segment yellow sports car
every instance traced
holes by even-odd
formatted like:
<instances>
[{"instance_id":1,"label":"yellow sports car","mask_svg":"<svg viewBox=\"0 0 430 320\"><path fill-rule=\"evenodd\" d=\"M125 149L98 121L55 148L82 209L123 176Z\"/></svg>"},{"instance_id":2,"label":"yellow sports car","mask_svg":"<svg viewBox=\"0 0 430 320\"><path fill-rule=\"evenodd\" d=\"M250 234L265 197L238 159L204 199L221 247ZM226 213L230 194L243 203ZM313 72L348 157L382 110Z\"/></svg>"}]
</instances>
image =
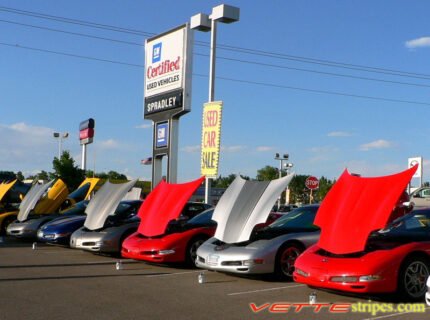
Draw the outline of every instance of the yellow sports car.
<instances>
[{"instance_id":1,"label":"yellow sports car","mask_svg":"<svg viewBox=\"0 0 430 320\"><path fill-rule=\"evenodd\" d=\"M34 204L34 214L43 214L55 212L66 199L69 192L64 182L60 178L53 185L53 181L50 182L41 186L37 184L32 187L24 198L22 204L25 202ZM13 209L10 211L0 213L0 233L4 235L9 224L16 220L18 213L18 209ZM11 189L15 181L6 185L10 188L3 186L2 190L6 191L3 196ZM51 189L44 195L45 191L52 185ZM42 191L42 195L38 193L34 191ZM39 187L43 187L43 190ZM2 196L1 192L0 196Z\"/></svg>"},{"instance_id":2,"label":"yellow sports car","mask_svg":"<svg viewBox=\"0 0 430 320\"><path fill-rule=\"evenodd\" d=\"M37 230L46 223L62 215L64 211L77 203L77 202L88 199L93 191L98 185L100 179L85 179L76 190L67 196L68 191L64 183L60 184L55 183L44 198L43 195L53 183L53 181L43 185L34 186L29 192L29 197L24 198L19 208L19 212L17 215L17 220L9 224L6 230L6 234L21 238L35 238L37 235ZM62 190L56 193L56 198L50 197L50 192L58 186ZM67 193L62 192L66 190Z\"/></svg>"}]
</instances>

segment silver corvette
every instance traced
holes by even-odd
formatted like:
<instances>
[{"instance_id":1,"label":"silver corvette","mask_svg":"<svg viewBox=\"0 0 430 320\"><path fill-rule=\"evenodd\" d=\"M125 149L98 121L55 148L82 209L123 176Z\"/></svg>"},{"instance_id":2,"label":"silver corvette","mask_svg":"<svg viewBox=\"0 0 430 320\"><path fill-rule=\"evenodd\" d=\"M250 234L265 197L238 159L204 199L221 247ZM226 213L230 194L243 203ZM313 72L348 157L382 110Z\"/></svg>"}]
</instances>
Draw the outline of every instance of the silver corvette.
<instances>
[{"instance_id":1,"label":"silver corvette","mask_svg":"<svg viewBox=\"0 0 430 320\"><path fill-rule=\"evenodd\" d=\"M317 205L309 205L294 210L281 217L270 225L260 230L254 231L251 235L250 240L239 243L227 244L215 238L211 238L201 245L197 251L196 265L202 268L213 270L245 274L266 274L273 273L278 279L285 280L291 279L294 269L294 261L306 248L316 243L320 234L319 230L313 223L318 207Z\"/></svg>"},{"instance_id":2,"label":"silver corvette","mask_svg":"<svg viewBox=\"0 0 430 320\"><path fill-rule=\"evenodd\" d=\"M71 236L70 243L70 247L96 252L105 253L120 253L122 242L127 236L136 231L140 221L137 215L137 213L142 201L136 200L120 201L134 185L136 180L122 184L113 184L106 182L95 195L88 205L86 210L87 216L83 227L75 231Z\"/></svg>"},{"instance_id":3,"label":"silver corvette","mask_svg":"<svg viewBox=\"0 0 430 320\"><path fill-rule=\"evenodd\" d=\"M287 176L270 182L264 181L246 181L238 176L222 196L214 211L213 218L217 223L215 235L200 246L197 251L196 265L202 268L213 270L246 274L265 273L275 273L279 278L286 279L291 278L294 268L294 262L297 256L306 248L316 242L319 236L319 230L313 224L318 206L307 206L293 210L277 220L269 226L258 231L253 230L256 225L265 221L270 212L272 207L278 196L286 187L294 175Z\"/></svg>"}]
</instances>

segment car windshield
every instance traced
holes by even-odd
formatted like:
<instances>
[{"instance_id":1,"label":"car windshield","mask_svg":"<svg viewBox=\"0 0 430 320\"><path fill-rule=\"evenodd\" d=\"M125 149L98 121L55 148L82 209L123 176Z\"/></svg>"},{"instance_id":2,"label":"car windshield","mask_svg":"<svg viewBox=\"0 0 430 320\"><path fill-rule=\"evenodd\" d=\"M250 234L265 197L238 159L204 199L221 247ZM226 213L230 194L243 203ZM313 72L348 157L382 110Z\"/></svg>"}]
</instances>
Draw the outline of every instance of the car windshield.
<instances>
[{"instance_id":1,"label":"car windshield","mask_svg":"<svg viewBox=\"0 0 430 320\"><path fill-rule=\"evenodd\" d=\"M81 187L69 194L68 198L75 199L73 200L79 201L84 200L85 197L91 185L92 184L88 182Z\"/></svg>"},{"instance_id":2,"label":"car windshield","mask_svg":"<svg viewBox=\"0 0 430 320\"><path fill-rule=\"evenodd\" d=\"M270 229L275 228L283 229L298 228L303 229L318 230L319 228L313 224L318 207L316 206L305 206L291 211L278 219L266 228Z\"/></svg>"},{"instance_id":3,"label":"car windshield","mask_svg":"<svg viewBox=\"0 0 430 320\"><path fill-rule=\"evenodd\" d=\"M206 224L211 222L212 215L214 211L213 209L210 209L199 214L193 218L188 221L187 220L187 224L197 225Z\"/></svg>"},{"instance_id":4,"label":"car windshield","mask_svg":"<svg viewBox=\"0 0 430 320\"><path fill-rule=\"evenodd\" d=\"M70 208L63 212L63 214L71 215L76 214L83 214L87 206L89 201L88 200L84 200L77 203Z\"/></svg>"},{"instance_id":5,"label":"car windshield","mask_svg":"<svg viewBox=\"0 0 430 320\"><path fill-rule=\"evenodd\" d=\"M133 204L135 203L131 202L120 202L114 213L112 213L108 216L117 216L121 217L130 216L136 213L137 213L137 208L139 207Z\"/></svg>"},{"instance_id":6,"label":"car windshield","mask_svg":"<svg viewBox=\"0 0 430 320\"><path fill-rule=\"evenodd\" d=\"M426 231L430 230L430 209L425 210L416 210L409 214L405 216L399 218L395 220L391 223L385 228L379 231L381 233L401 231Z\"/></svg>"}]
</instances>

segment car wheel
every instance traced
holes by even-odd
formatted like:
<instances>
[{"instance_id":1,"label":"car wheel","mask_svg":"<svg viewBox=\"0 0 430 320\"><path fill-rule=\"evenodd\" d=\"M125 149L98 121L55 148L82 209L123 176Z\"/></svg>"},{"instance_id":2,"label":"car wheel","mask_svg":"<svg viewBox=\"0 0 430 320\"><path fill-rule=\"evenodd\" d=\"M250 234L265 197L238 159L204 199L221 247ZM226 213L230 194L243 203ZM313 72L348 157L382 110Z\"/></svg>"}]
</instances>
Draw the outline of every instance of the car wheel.
<instances>
[{"instance_id":1,"label":"car wheel","mask_svg":"<svg viewBox=\"0 0 430 320\"><path fill-rule=\"evenodd\" d=\"M430 264L428 260L421 257L414 256L407 259L403 262L399 274L398 289L403 298L414 301L423 299L427 289L426 281L429 276L430 272Z\"/></svg>"},{"instance_id":2,"label":"car wheel","mask_svg":"<svg viewBox=\"0 0 430 320\"><path fill-rule=\"evenodd\" d=\"M189 242L187 246L186 253L185 261L187 265L191 267L195 267L196 265L195 260L196 262L197 254L197 249L208 239L204 237L197 237L195 238L194 238Z\"/></svg>"},{"instance_id":3,"label":"car wheel","mask_svg":"<svg viewBox=\"0 0 430 320\"><path fill-rule=\"evenodd\" d=\"M3 221L0 228L0 235L6 235L6 231L8 226L15 220L16 220L16 217L12 216L8 216L10 217L6 217Z\"/></svg>"},{"instance_id":4,"label":"car wheel","mask_svg":"<svg viewBox=\"0 0 430 320\"><path fill-rule=\"evenodd\" d=\"M275 262L275 277L280 280L291 280L293 276L294 268L294 264L297 258L304 250L303 246L299 244L293 243L287 243L281 247L278 251Z\"/></svg>"}]
</instances>

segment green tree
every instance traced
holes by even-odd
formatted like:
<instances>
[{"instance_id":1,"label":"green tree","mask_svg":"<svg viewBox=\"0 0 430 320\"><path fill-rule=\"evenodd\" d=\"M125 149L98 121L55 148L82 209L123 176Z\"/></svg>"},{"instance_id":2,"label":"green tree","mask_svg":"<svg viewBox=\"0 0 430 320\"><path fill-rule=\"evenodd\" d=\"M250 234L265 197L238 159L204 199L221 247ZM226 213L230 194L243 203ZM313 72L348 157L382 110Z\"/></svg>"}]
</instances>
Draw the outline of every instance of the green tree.
<instances>
[{"instance_id":1,"label":"green tree","mask_svg":"<svg viewBox=\"0 0 430 320\"><path fill-rule=\"evenodd\" d=\"M221 176L221 175L216 179L212 180L212 182L211 186L217 188L228 188L231 183L235 180L236 176L236 174L229 174L228 176L224 177ZM242 178L246 180L247 180L251 179L247 176L243 176L241 175Z\"/></svg>"},{"instance_id":2,"label":"green tree","mask_svg":"<svg viewBox=\"0 0 430 320\"><path fill-rule=\"evenodd\" d=\"M36 176L38 180L42 180L46 181L50 179L50 176L52 176L52 173L49 173L43 170L41 172L36 175Z\"/></svg>"},{"instance_id":3,"label":"green tree","mask_svg":"<svg viewBox=\"0 0 430 320\"><path fill-rule=\"evenodd\" d=\"M16 175L17 180L22 182L25 178L24 177L21 171L18 171Z\"/></svg>"},{"instance_id":4,"label":"green tree","mask_svg":"<svg viewBox=\"0 0 430 320\"><path fill-rule=\"evenodd\" d=\"M0 171L0 181L4 181L3 180L7 181L14 180L16 177L15 173L11 171Z\"/></svg>"},{"instance_id":5,"label":"green tree","mask_svg":"<svg viewBox=\"0 0 430 320\"><path fill-rule=\"evenodd\" d=\"M273 180L279 178L279 169L276 168L268 165L263 168L258 170L257 173L256 180L261 181L268 181Z\"/></svg>"},{"instance_id":6,"label":"green tree","mask_svg":"<svg viewBox=\"0 0 430 320\"><path fill-rule=\"evenodd\" d=\"M54 172L51 174L56 178L61 178L66 184L70 190L75 190L83 180L85 178L84 171L76 166L75 167L75 162L68 151L63 151L60 158L55 157L53 161L53 166Z\"/></svg>"},{"instance_id":7,"label":"green tree","mask_svg":"<svg viewBox=\"0 0 430 320\"><path fill-rule=\"evenodd\" d=\"M107 175L110 180L127 180L127 179L126 175L118 173L119 172L114 171L110 170L112 171L109 171Z\"/></svg>"}]
</instances>

